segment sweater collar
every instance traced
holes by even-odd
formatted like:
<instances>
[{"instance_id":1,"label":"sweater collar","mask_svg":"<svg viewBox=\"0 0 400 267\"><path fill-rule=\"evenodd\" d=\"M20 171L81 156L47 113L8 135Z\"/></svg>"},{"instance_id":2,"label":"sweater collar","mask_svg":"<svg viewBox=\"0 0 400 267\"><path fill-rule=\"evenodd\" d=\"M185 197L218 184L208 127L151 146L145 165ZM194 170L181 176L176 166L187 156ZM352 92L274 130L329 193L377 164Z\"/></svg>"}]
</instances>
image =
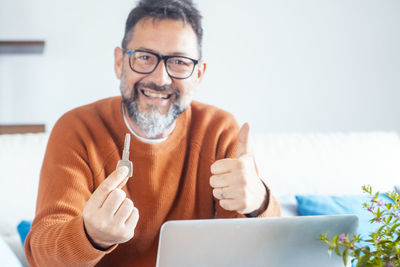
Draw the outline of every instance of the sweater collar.
<instances>
[{"instance_id":1,"label":"sweater collar","mask_svg":"<svg viewBox=\"0 0 400 267\"><path fill-rule=\"evenodd\" d=\"M169 136L169 135L165 137L157 139L152 139L144 138L138 135L130 126L127 120L126 114L123 103L121 103L121 107L124 121L126 126L135 137L142 141L146 143L155 144L160 143L166 140Z\"/></svg>"}]
</instances>

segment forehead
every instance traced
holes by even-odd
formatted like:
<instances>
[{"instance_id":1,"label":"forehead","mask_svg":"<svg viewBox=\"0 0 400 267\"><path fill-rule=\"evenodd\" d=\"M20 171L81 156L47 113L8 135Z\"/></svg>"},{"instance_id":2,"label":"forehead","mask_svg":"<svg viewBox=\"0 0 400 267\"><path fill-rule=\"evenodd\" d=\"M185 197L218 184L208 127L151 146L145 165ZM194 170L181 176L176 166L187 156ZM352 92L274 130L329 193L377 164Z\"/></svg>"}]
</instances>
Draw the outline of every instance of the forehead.
<instances>
[{"instance_id":1,"label":"forehead","mask_svg":"<svg viewBox=\"0 0 400 267\"><path fill-rule=\"evenodd\" d=\"M180 20L162 19L145 18L139 21L134 27L131 40L126 47L129 49L148 49L163 55L183 55L193 57L198 57L198 50L197 37L191 25Z\"/></svg>"}]
</instances>

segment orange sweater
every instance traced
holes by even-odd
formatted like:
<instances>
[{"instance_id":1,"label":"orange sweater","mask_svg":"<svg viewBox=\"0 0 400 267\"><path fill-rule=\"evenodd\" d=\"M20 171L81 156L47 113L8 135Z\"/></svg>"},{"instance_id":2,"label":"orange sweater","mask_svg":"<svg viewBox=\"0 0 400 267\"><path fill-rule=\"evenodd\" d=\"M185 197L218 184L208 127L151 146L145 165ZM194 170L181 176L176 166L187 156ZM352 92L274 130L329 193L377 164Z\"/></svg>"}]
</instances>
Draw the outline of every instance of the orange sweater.
<instances>
[{"instance_id":1,"label":"orange sweater","mask_svg":"<svg viewBox=\"0 0 400 267\"><path fill-rule=\"evenodd\" d=\"M114 246L105 252L93 247L86 236L83 224L82 213L84 205L98 186L116 167L117 163L121 158L125 133L130 132L124 122L121 107L121 96L102 100L73 110L63 115L54 127L50 137L41 172L36 214L31 230L26 240L25 247L26 256L31 266L121 266L155 266L160 227L165 221L178 219L225 218L244 217L237 213L223 210L214 199L209 181L211 164L220 159L233 156L236 148L239 127L231 115L214 107L195 102L177 119L176 127L167 140L158 144L144 143L133 136L131 143L130 159L133 163L133 176L123 188L140 212L140 217L135 232L135 236L128 242ZM261 216L280 216L280 206L271 195L269 207Z\"/></svg>"}]
</instances>

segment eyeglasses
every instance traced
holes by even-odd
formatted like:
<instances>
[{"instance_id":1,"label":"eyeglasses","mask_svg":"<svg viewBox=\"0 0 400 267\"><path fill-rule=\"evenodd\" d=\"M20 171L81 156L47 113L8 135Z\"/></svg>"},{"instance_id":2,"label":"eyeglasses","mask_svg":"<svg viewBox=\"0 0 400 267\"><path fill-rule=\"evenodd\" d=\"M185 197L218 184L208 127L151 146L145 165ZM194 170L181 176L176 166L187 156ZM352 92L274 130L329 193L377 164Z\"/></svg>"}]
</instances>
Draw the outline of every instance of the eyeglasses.
<instances>
[{"instance_id":1,"label":"eyeglasses","mask_svg":"<svg viewBox=\"0 0 400 267\"><path fill-rule=\"evenodd\" d=\"M141 50L132 50L125 50L123 51L129 55L129 64L132 71L142 74L149 74L153 72L157 67L161 60L163 60L165 65L166 71L170 77L177 79L185 79L191 76L193 72L195 67L200 61L188 57L182 56L163 56L149 51Z\"/></svg>"}]
</instances>

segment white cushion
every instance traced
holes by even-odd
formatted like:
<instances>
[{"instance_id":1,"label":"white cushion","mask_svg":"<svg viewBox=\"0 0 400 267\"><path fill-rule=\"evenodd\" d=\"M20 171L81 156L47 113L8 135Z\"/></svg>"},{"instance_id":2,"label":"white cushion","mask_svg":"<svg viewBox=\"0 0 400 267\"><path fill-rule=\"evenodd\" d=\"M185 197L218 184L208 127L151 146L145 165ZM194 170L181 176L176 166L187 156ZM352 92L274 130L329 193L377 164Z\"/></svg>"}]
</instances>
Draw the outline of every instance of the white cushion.
<instances>
[{"instance_id":1,"label":"white cushion","mask_svg":"<svg viewBox=\"0 0 400 267\"><path fill-rule=\"evenodd\" d=\"M281 214L283 217L287 217L298 216L297 203L296 199L294 195L287 195L285 196L281 195L277 197L278 202L279 202L281 209Z\"/></svg>"},{"instance_id":2,"label":"white cushion","mask_svg":"<svg viewBox=\"0 0 400 267\"><path fill-rule=\"evenodd\" d=\"M39 134L24 134L0 135L0 189L1 187L0 200L0 214L2 214L0 221L0 235L7 235L15 233L16 227L21 220L31 220L34 216L40 170L48 138L48 133L41 133Z\"/></svg>"},{"instance_id":3,"label":"white cushion","mask_svg":"<svg viewBox=\"0 0 400 267\"><path fill-rule=\"evenodd\" d=\"M14 253L3 239L0 236L0 254L1 264L2 266L13 267L22 267L21 263L18 259Z\"/></svg>"},{"instance_id":4,"label":"white cushion","mask_svg":"<svg viewBox=\"0 0 400 267\"><path fill-rule=\"evenodd\" d=\"M392 191L394 185L398 183L400 175L400 143L399 136L394 132L366 132L362 133L333 133L287 134L261 134L253 136L253 146L256 159L261 175L274 194L278 196L283 195L308 194L353 194L362 193L362 185L368 184L372 185L374 190L387 191Z\"/></svg>"}]
</instances>

